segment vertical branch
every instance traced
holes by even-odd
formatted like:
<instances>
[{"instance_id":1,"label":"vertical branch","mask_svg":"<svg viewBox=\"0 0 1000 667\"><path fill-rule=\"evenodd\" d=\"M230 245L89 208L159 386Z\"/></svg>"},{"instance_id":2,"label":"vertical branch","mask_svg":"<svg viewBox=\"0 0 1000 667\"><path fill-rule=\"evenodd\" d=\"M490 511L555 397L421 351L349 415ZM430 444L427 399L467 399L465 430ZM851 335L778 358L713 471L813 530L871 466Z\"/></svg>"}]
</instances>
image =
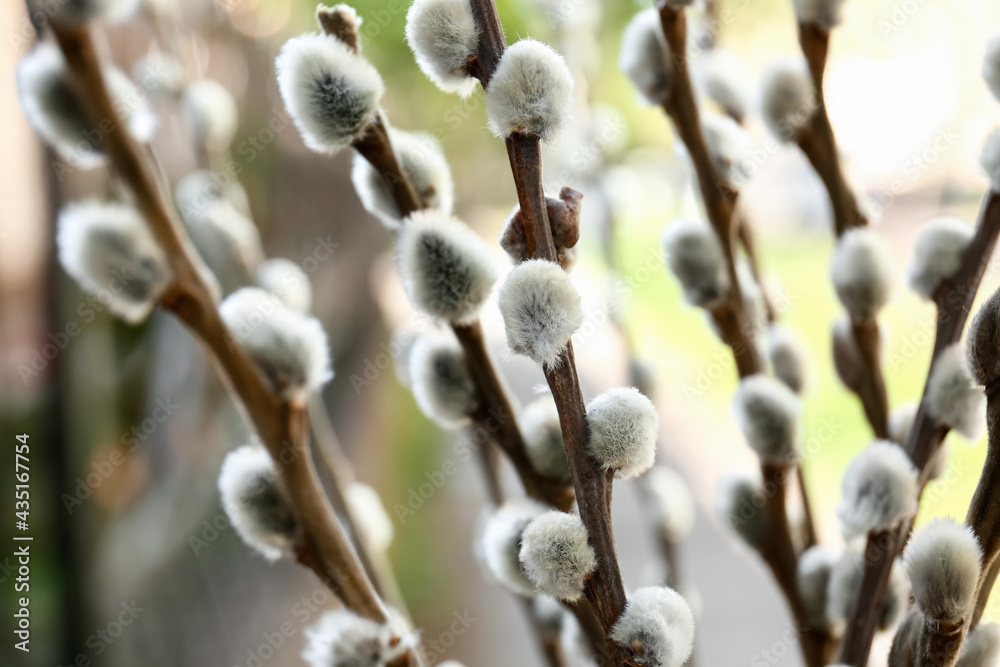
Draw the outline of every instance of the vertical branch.
<instances>
[{"instance_id":1,"label":"vertical branch","mask_svg":"<svg viewBox=\"0 0 1000 667\"><path fill-rule=\"evenodd\" d=\"M104 82L101 63L86 27L51 26L64 57L79 98L91 120L115 122L118 131L106 133L103 146L118 177L130 188L140 211L168 257L175 281L161 299L161 306L173 312L200 339L216 361L223 376L275 461L301 531L297 552L300 561L311 567L354 612L380 622L386 618L380 601L339 526L320 486L308 447L308 417L304 407L280 400L265 384L246 352L233 343L216 307L217 288L183 232L148 153L141 149L124 127Z\"/></svg>"}]
</instances>

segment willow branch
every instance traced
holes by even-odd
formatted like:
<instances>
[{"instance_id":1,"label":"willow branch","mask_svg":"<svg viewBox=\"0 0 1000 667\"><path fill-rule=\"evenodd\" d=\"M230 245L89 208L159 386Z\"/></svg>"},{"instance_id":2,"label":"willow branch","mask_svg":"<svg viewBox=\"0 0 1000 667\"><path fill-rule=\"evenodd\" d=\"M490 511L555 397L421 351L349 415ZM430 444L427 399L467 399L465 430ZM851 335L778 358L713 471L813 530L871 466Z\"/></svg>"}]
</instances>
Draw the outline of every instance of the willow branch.
<instances>
[{"instance_id":1,"label":"willow branch","mask_svg":"<svg viewBox=\"0 0 1000 667\"><path fill-rule=\"evenodd\" d=\"M950 346L960 340L987 263L992 255L1000 232L1000 195L991 191L985 196L972 240L965 252L960 269L953 278L940 284L933 294L937 309L936 333L928 379L939 356ZM881 612L893 561L900 554L912 527L912 519L898 529L869 535L862 583L841 644L840 663L859 666L865 666ZM926 382L915 419L903 447L920 473L921 488L927 483L928 463L936 454L949 429L932 417L928 407L928 386Z\"/></svg>"},{"instance_id":2,"label":"willow branch","mask_svg":"<svg viewBox=\"0 0 1000 667\"><path fill-rule=\"evenodd\" d=\"M301 530L296 550L298 559L316 572L349 609L379 622L386 618L379 598L336 520L318 479L308 447L308 415L304 406L281 400L266 385L247 354L232 339L217 310L217 288L182 230L149 156L124 129L102 77L102 66L87 28L51 26L65 58L75 88L91 120L114 119L119 130L105 134L103 146L113 168L133 193L138 207L168 257L175 281L163 296L159 305L175 314L205 346L275 462Z\"/></svg>"},{"instance_id":3,"label":"willow branch","mask_svg":"<svg viewBox=\"0 0 1000 667\"><path fill-rule=\"evenodd\" d=\"M981 476L967 515L966 522L973 530L979 539L983 553L982 566L977 593L977 603L970 628L975 627L984 609L996 577L996 570L1000 553L1000 513L997 509L996 496L1000 488L1000 398L995 387L991 387L987 399L988 450Z\"/></svg>"}]
</instances>

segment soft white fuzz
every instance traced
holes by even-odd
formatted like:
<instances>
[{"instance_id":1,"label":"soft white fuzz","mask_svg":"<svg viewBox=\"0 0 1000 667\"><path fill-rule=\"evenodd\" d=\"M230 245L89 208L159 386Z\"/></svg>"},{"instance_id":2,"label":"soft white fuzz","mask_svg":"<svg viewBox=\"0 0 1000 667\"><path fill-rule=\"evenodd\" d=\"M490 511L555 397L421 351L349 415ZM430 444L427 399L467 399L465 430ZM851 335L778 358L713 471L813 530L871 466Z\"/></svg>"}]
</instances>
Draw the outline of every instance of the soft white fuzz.
<instances>
[{"instance_id":1,"label":"soft white fuzz","mask_svg":"<svg viewBox=\"0 0 1000 667\"><path fill-rule=\"evenodd\" d=\"M919 405L915 402L911 402L898 407L891 412L889 416L888 425L889 439L899 445L904 446L908 437L916 416Z\"/></svg>"},{"instance_id":2,"label":"soft white fuzz","mask_svg":"<svg viewBox=\"0 0 1000 667\"><path fill-rule=\"evenodd\" d=\"M981 435L986 424L986 400L982 387L974 384L962 343L955 343L942 352L935 362L929 377L926 391L929 414L943 424L961 433L971 442L977 441Z\"/></svg>"},{"instance_id":3,"label":"soft white fuzz","mask_svg":"<svg viewBox=\"0 0 1000 667\"><path fill-rule=\"evenodd\" d=\"M886 244L876 231L869 228L854 228L846 232L837 243L831 263L831 276L838 298L855 321L863 321L874 317L889 300L893 276L892 262Z\"/></svg>"},{"instance_id":4,"label":"soft white fuzz","mask_svg":"<svg viewBox=\"0 0 1000 667\"><path fill-rule=\"evenodd\" d=\"M245 543L263 555L266 559L273 561L285 555L290 555L296 538L297 524L287 500L272 459L266 450L258 445L244 445L230 452L223 461L218 481L223 507L233 526Z\"/></svg>"},{"instance_id":5,"label":"soft white fuzz","mask_svg":"<svg viewBox=\"0 0 1000 667\"><path fill-rule=\"evenodd\" d=\"M510 273L499 292L499 306L504 320L508 345L514 353L528 356L541 365L549 367L558 361L559 356L583 321L583 313L580 295L568 274L556 263L543 260L529 260L519 264Z\"/></svg>"},{"instance_id":6,"label":"soft white fuzz","mask_svg":"<svg viewBox=\"0 0 1000 667\"><path fill-rule=\"evenodd\" d=\"M196 216L208 207L210 203L221 200L229 203L238 211L247 217L251 214L248 194L238 180L232 179L224 174L219 174L206 170L195 170L184 175L178 182L174 190L175 201L183 217Z\"/></svg>"},{"instance_id":7,"label":"soft white fuzz","mask_svg":"<svg viewBox=\"0 0 1000 667\"><path fill-rule=\"evenodd\" d=\"M949 519L935 519L918 530L910 539L903 553L903 560L911 583L914 596L925 616L935 621L945 623L957 623L967 617L975 600L982 553L977 537L967 525L957 523Z\"/></svg>"},{"instance_id":8,"label":"soft white fuzz","mask_svg":"<svg viewBox=\"0 0 1000 667\"><path fill-rule=\"evenodd\" d=\"M840 23L841 6L844 0L794 0L794 6L797 17L800 22L814 24L827 32Z\"/></svg>"},{"instance_id":9,"label":"soft white fuzz","mask_svg":"<svg viewBox=\"0 0 1000 667\"><path fill-rule=\"evenodd\" d=\"M303 403L310 393L316 390L332 377L332 373L326 335L317 319L291 310L276 297L262 289L249 287L237 290L225 299L220 307L220 314L236 343L244 348L274 392L287 399Z\"/></svg>"},{"instance_id":10,"label":"soft white fuzz","mask_svg":"<svg viewBox=\"0 0 1000 667\"><path fill-rule=\"evenodd\" d=\"M53 21L63 25L77 26L89 21L98 21L115 23L125 20L133 14L140 3L139 0L63 0L53 3L47 3L42 0L30 0L28 4L33 11L44 11L46 16L50 15Z\"/></svg>"},{"instance_id":11,"label":"soft white fuzz","mask_svg":"<svg viewBox=\"0 0 1000 667\"><path fill-rule=\"evenodd\" d=\"M212 151L224 151L229 147L236 133L238 125L238 114L237 105L231 93L215 80L204 79L193 82L185 89L181 102L183 114L190 129L196 138Z\"/></svg>"},{"instance_id":12,"label":"soft white fuzz","mask_svg":"<svg viewBox=\"0 0 1000 667\"><path fill-rule=\"evenodd\" d=\"M670 223L661 234L661 241L667 266L680 282L686 301L692 305L711 310L727 297L730 285L722 247L714 231L706 221L702 220L680 218Z\"/></svg>"},{"instance_id":13,"label":"soft white fuzz","mask_svg":"<svg viewBox=\"0 0 1000 667\"><path fill-rule=\"evenodd\" d=\"M806 550L799 559L797 570L797 585L800 596L812 623L817 627L825 627L830 624L827 614L829 583L832 571L839 558L838 554L817 545Z\"/></svg>"},{"instance_id":14,"label":"soft white fuzz","mask_svg":"<svg viewBox=\"0 0 1000 667\"><path fill-rule=\"evenodd\" d=\"M664 38L657 10L650 8L637 13L629 22L623 33L619 56L619 68L625 73L644 100L651 105L661 105L669 96L672 83L672 68L667 56L668 46Z\"/></svg>"},{"instance_id":15,"label":"soft white fuzz","mask_svg":"<svg viewBox=\"0 0 1000 667\"><path fill-rule=\"evenodd\" d=\"M429 79L443 91L468 96L474 89L477 80L468 74L467 67L471 57L477 53L479 31L473 15L470 0L414 0L407 14L406 39L415 56L418 66Z\"/></svg>"},{"instance_id":16,"label":"soft white fuzz","mask_svg":"<svg viewBox=\"0 0 1000 667\"><path fill-rule=\"evenodd\" d=\"M942 217L929 222L920 230L914 243L913 252L908 271L908 282L912 290L922 297L930 299L939 284L954 277L961 266L964 253L972 239L974 231L972 227L959 219L951 217Z\"/></svg>"},{"instance_id":17,"label":"soft white fuzz","mask_svg":"<svg viewBox=\"0 0 1000 667\"><path fill-rule=\"evenodd\" d=\"M796 394L801 394L806 386L808 377L808 354L804 340L800 336L795 330L785 325L777 324L770 327L768 335L768 357L771 363L775 376Z\"/></svg>"},{"instance_id":18,"label":"soft white fuzz","mask_svg":"<svg viewBox=\"0 0 1000 667\"><path fill-rule=\"evenodd\" d=\"M522 537L525 529L533 520L547 511L546 506L525 498L508 501L494 512L487 520L483 530L481 539L483 560L490 573L502 584L514 592L527 596L534 595L535 588L522 570L520 556Z\"/></svg>"},{"instance_id":19,"label":"soft white fuzz","mask_svg":"<svg viewBox=\"0 0 1000 667\"><path fill-rule=\"evenodd\" d=\"M846 536L862 535L870 531L888 529L902 520L915 514L917 507L917 470L901 447L889 441L877 440L858 453L847 466L842 481L842 499L837 511Z\"/></svg>"},{"instance_id":20,"label":"soft white fuzz","mask_svg":"<svg viewBox=\"0 0 1000 667\"><path fill-rule=\"evenodd\" d=\"M990 296L977 313L970 324L967 339L969 365L977 384L986 386L1000 377L1000 289Z\"/></svg>"},{"instance_id":21,"label":"soft white fuzz","mask_svg":"<svg viewBox=\"0 0 1000 667\"><path fill-rule=\"evenodd\" d=\"M57 224L56 240L60 262L68 274L73 277L84 291L96 297L114 313L128 322L135 323L145 319L171 281L173 275L166 256L139 212L130 206L92 202L68 204L60 213Z\"/></svg>"},{"instance_id":22,"label":"soft white fuzz","mask_svg":"<svg viewBox=\"0 0 1000 667\"><path fill-rule=\"evenodd\" d=\"M1000 626L996 623L985 623L981 622L968 634L962 648L962 654L955 667L995 667L1000 659Z\"/></svg>"},{"instance_id":23,"label":"soft white fuzz","mask_svg":"<svg viewBox=\"0 0 1000 667\"><path fill-rule=\"evenodd\" d=\"M345 500L356 528L362 534L357 537L363 540L368 550L375 552L385 552L391 544L394 536L394 529L392 520L388 514L378 492L372 487L359 481L348 484L344 491Z\"/></svg>"},{"instance_id":24,"label":"soft white fuzz","mask_svg":"<svg viewBox=\"0 0 1000 667\"><path fill-rule=\"evenodd\" d=\"M314 151L330 154L337 152L361 137L377 116L379 102L384 92L384 84L378 72L367 60L355 53L344 43L332 36L313 34L306 34L291 39L285 43L276 61L279 89L284 102L307 146Z\"/></svg>"},{"instance_id":25,"label":"soft white fuzz","mask_svg":"<svg viewBox=\"0 0 1000 667\"><path fill-rule=\"evenodd\" d=\"M995 98L1000 102L1000 34L993 37L988 41L982 69L982 75L990 91Z\"/></svg>"},{"instance_id":26,"label":"soft white fuzz","mask_svg":"<svg viewBox=\"0 0 1000 667\"><path fill-rule=\"evenodd\" d=\"M243 286L263 262L264 254L259 232L254 222L224 196L201 197L192 190L205 172L195 172L181 179L176 189L176 199L183 222L199 254L218 279L226 293Z\"/></svg>"},{"instance_id":27,"label":"soft white fuzz","mask_svg":"<svg viewBox=\"0 0 1000 667\"><path fill-rule=\"evenodd\" d=\"M537 517L524 529L521 540L520 560L526 575L533 584L537 592L566 600L574 600L580 597L587 577L597 566L596 556L588 541L587 529L577 515L552 510Z\"/></svg>"},{"instance_id":28,"label":"soft white fuzz","mask_svg":"<svg viewBox=\"0 0 1000 667\"><path fill-rule=\"evenodd\" d=\"M700 54L696 61L691 64L695 68L696 80L704 96L713 101L726 113L743 119L749 111L749 96L746 84L747 79L740 60L735 54L719 48L714 48Z\"/></svg>"},{"instance_id":29,"label":"soft white fuzz","mask_svg":"<svg viewBox=\"0 0 1000 667\"><path fill-rule=\"evenodd\" d=\"M672 543L681 543L690 533L695 523L695 510L694 501L687 484L679 474L670 468L660 465L651 468L646 474L639 478L640 488L643 494L643 498L657 526Z\"/></svg>"},{"instance_id":30,"label":"soft white fuzz","mask_svg":"<svg viewBox=\"0 0 1000 667\"><path fill-rule=\"evenodd\" d=\"M743 164L750 153L752 146L749 136L745 130L729 116L710 112L703 112L701 120L703 133L709 153L721 178L731 185L738 186L746 180L747 174Z\"/></svg>"},{"instance_id":31,"label":"soft white fuzz","mask_svg":"<svg viewBox=\"0 0 1000 667\"><path fill-rule=\"evenodd\" d=\"M778 60L771 64L765 72L763 80L761 103L761 113L766 125L775 136L785 141L793 140L798 130L804 126L816 108L817 103L813 86L803 60L799 59Z\"/></svg>"},{"instance_id":32,"label":"soft white fuzz","mask_svg":"<svg viewBox=\"0 0 1000 667\"><path fill-rule=\"evenodd\" d=\"M277 296L288 308L300 313L308 313L312 304L312 288L308 276L300 266L291 260L283 258L273 258L264 262L258 267L255 278L257 286Z\"/></svg>"},{"instance_id":33,"label":"soft white fuzz","mask_svg":"<svg viewBox=\"0 0 1000 667\"><path fill-rule=\"evenodd\" d=\"M770 527L763 509L765 498L759 474L739 472L729 474L721 479L717 491L716 512L720 522L729 527L750 546L756 548L761 546L769 539Z\"/></svg>"},{"instance_id":34,"label":"soft white fuzz","mask_svg":"<svg viewBox=\"0 0 1000 667\"><path fill-rule=\"evenodd\" d=\"M388 624L380 624L360 616L344 607L323 614L316 623L305 630L306 645L302 653L303 660L311 667L385 667L412 648L412 641L401 641L393 645L393 632Z\"/></svg>"},{"instance_id":35,"label":"soft white fuzz","mask_svg":"<svg viewBox=\"0 0 1000 667\"><path fill-rule=\"evenodd\" d=\"M581 627L576 617L571 613L565 613L559 640L559 648L566 664L575 667L598 667L598 663L594 656L593 644Z\"/></svg>"},{"instance_id":36,"label":"soft white fuzz","mask_svg":"<svg viewBox=\"0 0 1000 667\"><path fill-rule=\"evenodd\" d=\"M980 164L982 168L991 181L991 188L995 191L1000 191L1000 129L996 129L989 135L984 144L980 157Z\"/></svg>"},{"instance_id":37,"label":"soft white fuzz","mask_svg":"<svg viewBox=\"0 0 1000 667\"><path fill-rule=\"evenodd\" d=\"M788 464L795 458L798 447L801 401L786 385L774 378L759 373L742 380L733 398L733 405L737 423L750 445L758 455L762 462L778 464Z\"/></svg>"},{"instance_id":38,"label":"soft white fuzz","mask_svg":"<svg viewBox=\"0 0 1000 667\"><path fill-rule=\"evenodd\" d=\"M444 428L455 429L468 423L470 414L476 406L476 390L466 364L464 351L451 333L429 333L418 338L410 351L408 365L412 391L418 405L427 416Z\"/></svg>"},{"instance_id":39,"label":"soft white fuzz","mask_svg":"<svg viewBox=\"0 0 1000 667\"><path fill-rule=\"evenodd\" d=\"M484 241L463 222L432 209L413 213L403 225L397 240L397 262L408 296L415 306L426 314L456 323L468 322L476 318L481 307L490 294L497 275L490 250Z\"/></svg>"},{"instance_id":40,"label":"soft white fuzz","mask_svg":"<svg viewBox=\"0 0 1000 667\"><path fill-rule=\"evenodd\" d=\"M553 139L565 125L570 116L573 87L572 76L563 58L551 47L531 39L521 39L510 46L503 54L486 93L486 109L490 128L498 137L506 137L513 133L532 134L546 141Z\"/></svg>"},{"instance_id":41,"label":"soft white fuzz","mask_svg":"<svg viewBox=\"0 0 1000 667\"><path fill-rule=\"evenodd\" d=\"M863 538L849 544L831 571L828 592L827 616L831 623L841 623L847 619L852 612L860 586L864 568L864 551L866 542ZM897 558L892 567L882 613L878 625L879 630L885 630L893 626L907 606L911 589L901 559Z\"/></svg>"},{"instance_id":42,"label":"soft white fuzz","mask_svg":"<svg viewBox=\"0 0 1000 667\"><path fill-rule=\"evenodd\" d=\"M173 98L181 94L184 84L184 70L178 59L171 55L160 51L152 51L145 56L136 61L131 70L133 79L139 88L153 94L169 98Z\"/></svg>"},{"instance_id":43,"label":"soft white fuzz","mask_svg":"<svg viewBox=\"0 0 1000 667\"><path fill-rule=\"evenodd\" d=\"M533 619L546 640L557 641L562 630L566 611L563 605L556 599L545 595L535 595L531 602Z\"/></svg>"},{"instance_id":44,"label":"soft white fuzz","mask_svg":"<svg viewBox=\"0 0 1000 667\"><path fill-rule=\"evenodd\" d=\"M522 412L518 421L522 433L529 458L535 471L548 478L563 481L569 481L570 475L558 412L551 395L544 395L528 405Z\"/></svg>"},{"instance_id":45,"label":"soft white fuzz","mask_svg":"<svg viewBox=\"0 0 1000 667\"><path fill-rule=\"evenodd\" d=\"M680 594L667 587L645 587L637 590L630 596L622 613L611 630L610 637L639 663L653 667L680 667L692 653L695 629L693 614L688 604Z\"/></svg>"},{"instance_id":46,"label":"soft white fuzz","mask_svg":"<svg viewBox=\"0 0 1000 667\"><path fill-rule=\"evenodd\" d=\"M657 412L651 401L634 387L622 387L608 390L594 399L586 406L587 420L590 430L589 450L592 456L607 470L614 470L615 478L624 479L637 477L651 468L655 459L659 422Z\"/></svg>"},{"instance_id":47,"label":"soft white fuzz","mask_svg":"<svg viewBox=\"0 0 1000 667\"><path fill-rule=\"evenodd\" d=\"M67 162L80 169L92 169L103 162L103 152L93 137L102 134L94 131L96 126L87 116L70 84L62 54L57 47L49 43L42 43L25 56L18 64L16 72L18 95L27 120L43 141L51 145ZM141 143L149 142L155 131L158 121L149 106L147 96L140 92L125 73L114 67L106 67L104 73L105 82L117 112L134 138Z\"/></svg>"},{"instance_id":48,"label":"soft white fuzz","mask_svg":"<svg viewBox=\"0 0 1000 667\"><path fill-rule=\"evenodd\" d=\"M429 134L408 132L389 127L389 134L397 159L403 172L418 194L430 207L444 214L452 213L454 197L454 185L449 166L439 143ZM379 219L389 229L396 229L400 226L401 218L390 188L401 187L396 183L389 183L361 154L355 154L351 176L352 181L364 208Z\"/></svg>"}]
</instances>

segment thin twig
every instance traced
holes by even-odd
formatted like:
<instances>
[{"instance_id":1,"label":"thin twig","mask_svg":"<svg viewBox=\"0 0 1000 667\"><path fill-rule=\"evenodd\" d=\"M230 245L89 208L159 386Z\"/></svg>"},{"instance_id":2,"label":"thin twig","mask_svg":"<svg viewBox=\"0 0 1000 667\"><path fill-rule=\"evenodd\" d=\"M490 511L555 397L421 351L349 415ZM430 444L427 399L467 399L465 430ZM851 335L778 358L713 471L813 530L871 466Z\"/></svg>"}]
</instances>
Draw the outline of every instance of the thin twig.
<instances>
[{"instance_id":1,"label":"thin twig","mask_svg":"<svg viewBox=\"0 0 1000 667\"><path fill-rule=\"evenodd\" d=\"M169 259L175 281L161 299L161 306L175 314L201 340L216 362L223 377L275 461L302 534L296 549L298 559L313 569L351 610L379 622L387 620L382 604L336 520L316 474L308 446L308 416L305 407L282 400L269 389L244 350L235 345L217 310L217 289L182 228L147 154L124 129L102 75L102 66L87 28L51 25L82 103L91 120L113 119L120 131L105 133L103 146L117 175L129 186L139 209Z\"/></svg>"},{"instance_id":2,"label":"thin twig","mask_svg":"<svg viewBox=\"0 0 1000 667\"><path fill-rule=\"evenodd\" d=\"M960 269L954 277L938 286L933 295L937 308L936 334L928 377L941 353L960 339L974 299L1000 234L1000 195L991 191L985 196L973 238L965 252ZM839 662L858 667L865 665L882 610L892 564L901 551L912 528L912 519L898 529L869 535L861 586L842 641ZM921 488L927 481L928 463L937 452L949 429L931 416L928 407L928 386L926 382L918 411L903 447L920 473Z\"/></svg>"}]
</instances>

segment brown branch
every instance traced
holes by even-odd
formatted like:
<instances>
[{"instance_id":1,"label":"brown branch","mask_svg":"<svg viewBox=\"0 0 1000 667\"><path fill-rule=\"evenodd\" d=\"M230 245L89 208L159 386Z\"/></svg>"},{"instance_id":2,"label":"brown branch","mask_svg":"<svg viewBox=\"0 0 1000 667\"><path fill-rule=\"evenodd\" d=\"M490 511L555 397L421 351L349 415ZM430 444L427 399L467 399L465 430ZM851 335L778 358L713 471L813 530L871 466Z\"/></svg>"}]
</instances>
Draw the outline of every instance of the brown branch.
<instances>
[{"instance_id":1,"label":"brown branch","mask_svg":"<svg viewBox=\"0 0 1000 667\"><path fill-rule=\"evenodd\" d=\"M973 238L965 252L960 269L953 278L940 284L933 294L937 309L936 335L928 377L941 353L960 339L974 299L1000 234L1000 195L991 191L985 196ZM869 535L862 583L842 641L839 662L860 667L865 666L881 612L892 564L905 544L913 523L911 519L898 529ZM937 452L949 429L930 416L928 405L928 387L926 383L916 417L903 446L911 460L920 472L921 489L927 481L928 463Z\"/></svg>"},{"instance_id":2,"label":"brown branch","mask_svg":"<svg viewBox=\"0 0 1000 667\"><path fill-rule=\"evenodd\" d=\"M1000 488L1000 396L993 390L987 397L988 449L981 476L967 514L966 523L972 528L979 540L982 550L982 566L977 593L977 601L970 628L975 627L984 609L996 577L1000 551L1000 514L997 510L997 493Z\"/></svg>"},{"instance_id":3,"label":"brown branch","mask_svg":"<svg viewBox=\"0 0 1000 667\"><path fill-rule=\"evenodd\" d=\"M860 381L855 391L861 402L867 419L876 437L880 439L888 439L888 396L884 377L881 367L881 355L880 328L875 317L861 321L851 321L851 331L862 362Z\"/></svg>"},{"instance_id":4,"label":"brown branch","mask_svg":"<svg viewBox=\"0 0 1000 667\"><path fill-rule=\"evenodd\" d=\"M124 129L103 79L101 63L87 28L51 26L63 53L79 98L90 118L99 122L112 120L119 129L105 134L103 146L117 175L132 191L137 205L169 259L175 281L161 299L161 306L175 314L203 343L275 461L302 533L297 549L298 559L316 572L351 610L374 620L385 621L385 614L379 599L336 520L319 482L308 447L308 414L303 406L283 401L268 388L249 356L233 341L217 310L217 288L186 237L148 154Z\"/></svg>"}]
</instances>

